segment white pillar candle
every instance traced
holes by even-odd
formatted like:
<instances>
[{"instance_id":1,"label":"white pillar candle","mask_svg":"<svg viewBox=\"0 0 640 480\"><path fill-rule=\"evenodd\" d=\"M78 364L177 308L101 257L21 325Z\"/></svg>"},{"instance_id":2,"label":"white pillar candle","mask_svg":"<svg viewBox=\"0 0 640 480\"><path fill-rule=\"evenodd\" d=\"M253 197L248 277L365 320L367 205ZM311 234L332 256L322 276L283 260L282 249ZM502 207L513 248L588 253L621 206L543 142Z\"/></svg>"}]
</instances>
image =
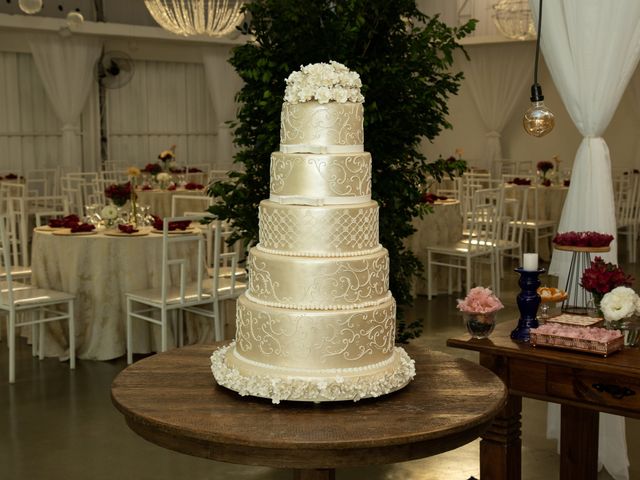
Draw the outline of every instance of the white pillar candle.
<instances>
[{"instance_id":1,"label":"white pillar candle","mask_svg":"<svg viewBox=\"0 0 640 480\"><path fill-rule=\"evenodd\" d=\"M523 264L522 268L526 271L538 271L538 253L524 253L523 256Z\"/></svg>"}]
</instances>

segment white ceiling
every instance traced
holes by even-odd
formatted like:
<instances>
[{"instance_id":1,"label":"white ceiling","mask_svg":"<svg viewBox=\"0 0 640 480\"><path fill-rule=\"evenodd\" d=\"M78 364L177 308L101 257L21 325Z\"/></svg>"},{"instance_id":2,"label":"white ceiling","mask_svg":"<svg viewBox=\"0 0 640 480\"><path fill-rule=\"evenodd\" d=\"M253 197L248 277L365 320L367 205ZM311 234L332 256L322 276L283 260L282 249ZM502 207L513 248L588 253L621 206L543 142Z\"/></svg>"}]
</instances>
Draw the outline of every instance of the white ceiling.
<instances>
[{"instance_id":1,"label":"white ceiling","mask_svg":"<svg viewBox=\"0 0 640 480\"><path fill-rule=\"evenodd\" d=\"M87 21L96 21L96 12L94 4L94 0L44 0L42 11L34 15L27 15L18 7L18 0L0 0L0 13L38 17L44 17L65 18L70 11L79 11ZM142 0L102 0L105 19L105 21L115 23L151 26L158 26L148 12Z\"/></svg>"}]
</instances>

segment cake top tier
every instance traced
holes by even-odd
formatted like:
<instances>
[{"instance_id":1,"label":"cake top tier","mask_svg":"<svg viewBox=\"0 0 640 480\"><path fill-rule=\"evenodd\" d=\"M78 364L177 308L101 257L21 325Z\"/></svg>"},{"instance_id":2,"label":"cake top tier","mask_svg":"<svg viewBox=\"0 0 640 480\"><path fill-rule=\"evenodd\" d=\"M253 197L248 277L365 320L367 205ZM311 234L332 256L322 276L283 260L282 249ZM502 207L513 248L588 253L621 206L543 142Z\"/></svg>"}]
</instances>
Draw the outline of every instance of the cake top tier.
<instances>
[{"instance_id":1,"label":"cake top tier","mask_svg":"<svg viewBox=\"0 0 640 480\"><path fill-rule=\"evenodd\" d=\"M292 104L303 103L311 101L316 101L321 104L332 102L343 103L364 103L364 98L360 91L362 83L358 74L350 70L344 65L334 61L327 63L319 63L302 66L300 70L290 74L286 81L286 86L284 98L285 102Z\"/></svg>"}]
</instances>

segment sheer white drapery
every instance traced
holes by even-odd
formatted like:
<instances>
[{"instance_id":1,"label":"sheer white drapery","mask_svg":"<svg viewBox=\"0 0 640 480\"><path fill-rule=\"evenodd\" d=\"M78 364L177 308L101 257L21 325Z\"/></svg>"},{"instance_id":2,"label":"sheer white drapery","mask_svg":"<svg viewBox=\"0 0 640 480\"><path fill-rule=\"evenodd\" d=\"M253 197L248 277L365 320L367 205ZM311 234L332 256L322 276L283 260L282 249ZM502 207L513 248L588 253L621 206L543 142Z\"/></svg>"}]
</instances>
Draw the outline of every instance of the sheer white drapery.
<instances>
[{"instance_id":1,"label":"sheer white drapery","mask_svg":"<svg viewBox=\"0 0 640 480\"><path fill-rule=\"evenodd\" d=\"M570 189L565 202L558 231L577 231L592 230L616 235L614 199L611 175L611 164L608 147L602 136L614 113L640 57L640 3L635 0L620 0L613 5L599 0L564 0L544 3L541 43L546 63L565 106L577 128L584 137L574 160ZM600 430L600 445L607 444L613 448L600 448L599 460L616 479L628 479L628 463L624 433L624 418L608 416L610 424ZM560 277L559 284L565 285L571 255L554 253L549 272ZM602 256L610 261L617 262L617 245L614 240L610 253ZM535 18L539 17L539 0L529 0Z\"/></svg>"},{"instance_id":2,"label":"sheer white drapery","mask_svg":"<svg viewBox=\"0 0 640 480\"><path fill-rule=\"evenodd\" d=\"M62 142L60 164L63 169L82 168L81 141L79 126L80 117L93 83L95 63L101 55L102 41L96 38L77 35L63 37L57 34L40 34L31 36L29 43L36 67L53 108L62 125Z\"/></svg>"},{"instance_id":3,"label":"sheer white drapery","mask_svg":"<svg viewBox=\"0 0 640 480\"><path fill-rule=\"evenodd\" d=\"M216 160L217 169L233 169L234 149L232 131L225 122L236 119L236 107L235 96L242 86L242 81L228 61L231 52L227 49L205 49L202 54L207 84L214 107L218 125L218 154Z\"/></svg>"},{"instance_id":4,"label":"sheer white drapery","mask_svg":"<svg viewBox=\"0 0 640 480\"><path fill-rule=\"evenodd\" d=\"M493 176L498 176L502 157L501 133L506 123L513 114L516 107L526 95L527 89L531 82L532 75L534 47L532 42L512 44L490 44L466 47L471 60L464 64L465 81L480 115L486 130L487 143L485 149L485 161Z\"/></svg>"}]
</instances>

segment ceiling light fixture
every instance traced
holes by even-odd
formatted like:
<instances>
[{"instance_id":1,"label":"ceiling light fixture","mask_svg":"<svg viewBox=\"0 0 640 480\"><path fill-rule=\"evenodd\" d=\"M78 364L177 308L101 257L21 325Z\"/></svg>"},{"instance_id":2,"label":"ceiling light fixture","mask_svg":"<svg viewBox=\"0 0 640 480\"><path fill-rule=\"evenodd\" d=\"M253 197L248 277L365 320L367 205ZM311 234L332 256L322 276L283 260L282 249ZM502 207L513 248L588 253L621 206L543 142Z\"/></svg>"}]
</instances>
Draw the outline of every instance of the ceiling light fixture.
<instances>
[{"instance_id":1,"label":"ceiling light fixture","mask_svg":"<svg viewBox=\"0 0 640 480\"><path fill-rule=\"evenodd\" d=\"M243 15L242 8L244 0L145 0L145 5L156 22L164 29L182 36L207 35L214 37L221 37L234 31L240 22Z\"/></svg>"},{"instance_id":2,"label":"ceiling light fixture","mask_svg":"<svg viewBox=\"0 0 640 480\"><path fill-rule=\"evenodd\" d=\"M530 99L532 103L531 107L526 111L523 117L523 126L526 132L531 135L537 137L541 137L547 134L554 128L555 122L554 114L548 109L544 103L544 97L542 93L542 89L538 82L537 76L541 34L542 8L543 1L540 0L539 4L538 33L536 44L534 71L534 82L531 88L531 95Z\"/></svg>"},{"instance_id":3,"label":"ceiling light fixture","mask_svg":"<svg viewBox=\"0 0 640 480\"><path fill-rule=\"evenodd\" d=\"M25 13L30 14L35 14L41 11L43 7L43 0L19 0L18 2L19 8Z\"/></svg>"},{"instance_id":4,"label":"ceiling light fixture","mask_svg":"<svg viewBox=\"0 0 640 480\"><path fill-rule=\"evenodd\" d=\"M527 0L500 0L492 5L494 23L498 31L505 37L518 40L525 40L534 38L535 32L532 15Z\"/></svg>"}]
</instances>

